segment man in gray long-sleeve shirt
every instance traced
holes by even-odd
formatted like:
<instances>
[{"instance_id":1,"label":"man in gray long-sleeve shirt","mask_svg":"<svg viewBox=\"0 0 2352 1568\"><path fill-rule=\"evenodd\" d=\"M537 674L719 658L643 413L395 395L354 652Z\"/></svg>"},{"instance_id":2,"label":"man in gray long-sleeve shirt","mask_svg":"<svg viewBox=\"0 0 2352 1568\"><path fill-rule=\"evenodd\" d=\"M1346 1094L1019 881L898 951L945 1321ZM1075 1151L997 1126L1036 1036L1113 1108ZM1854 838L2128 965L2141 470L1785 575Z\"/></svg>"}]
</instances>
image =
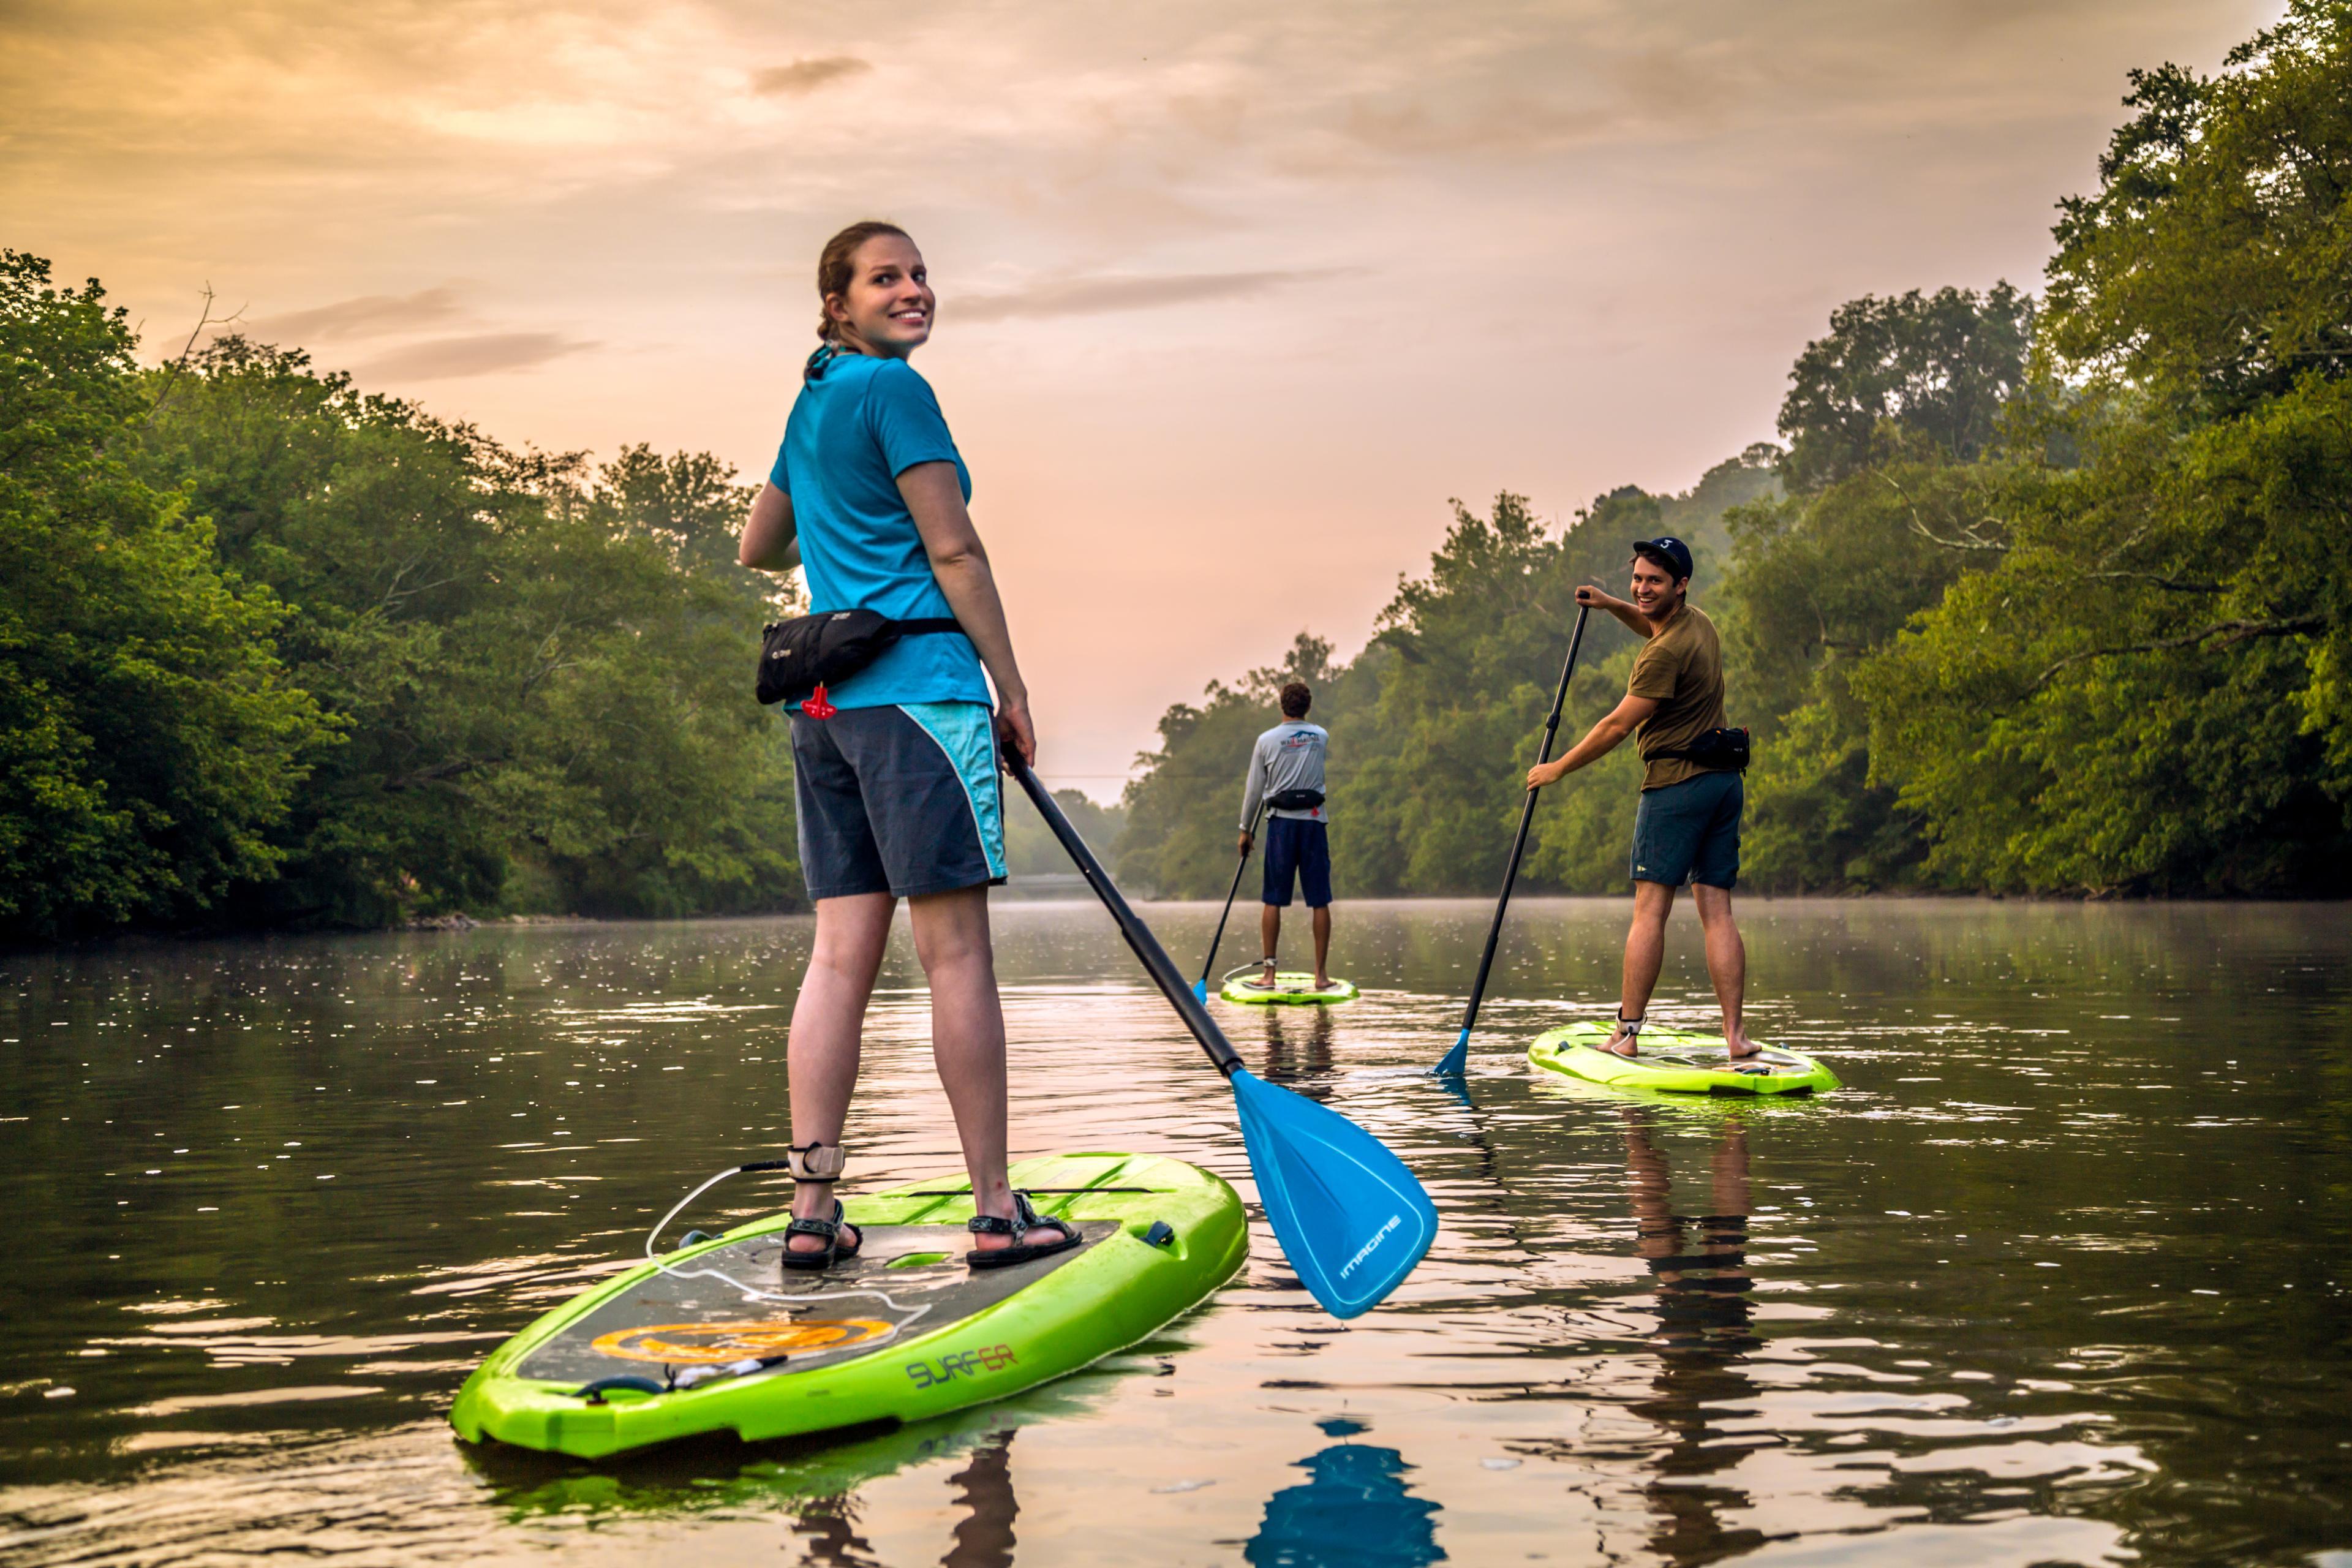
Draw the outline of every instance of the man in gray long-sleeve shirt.
<instances>
[{"instance_id":1,"label":"man in gray long-sleeve shirt","mask_svg":"<svg viewBox=\"0 0 2352 1568\"><path fill-rule=\"evenodd\" d=\"M1313 698L1306 684L1294 681L1284 687L1278 699L1285 721L1260 734L1254 747L1244 799L1239 851L1245 856L1253 846L1253 827L1262 803L1268 812L1261 925L1264 987L1273 989L1282 909L1290 904L1295 877L1310 909L1315 949L1315 988L1319 991L1330 989L1328 957L1331 925L1329 866L1324 793L1328 735L1321 727L1306 721Z\"/></svg>"}]
</instances>

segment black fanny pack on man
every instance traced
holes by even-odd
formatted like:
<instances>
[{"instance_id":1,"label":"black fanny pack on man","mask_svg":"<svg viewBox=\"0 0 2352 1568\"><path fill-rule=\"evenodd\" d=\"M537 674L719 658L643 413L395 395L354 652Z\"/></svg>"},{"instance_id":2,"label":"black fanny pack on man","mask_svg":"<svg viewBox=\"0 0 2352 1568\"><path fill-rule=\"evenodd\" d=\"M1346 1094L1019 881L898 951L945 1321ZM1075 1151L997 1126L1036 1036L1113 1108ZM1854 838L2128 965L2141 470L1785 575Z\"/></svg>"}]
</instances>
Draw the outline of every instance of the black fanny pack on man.
<instances>
[{"instance_id":1,"label":"black fanny pack on man","mask_svg":"<svg viewBox=\"0 0 2352 1568\"><path fill-rule=\"evenodd\" d=\"M1303 787L1278 792L1268 796L1265 803L1270 808L1279 810L1307 810L1318 808L1324 804L1325 796L1322 792Z\"/></svg>"},{"instance_id":2,"label":"black fanny pack on man","mask_svg":"<svg viewBox=\"0 0 2352 1568\"><path fill-rule=\"evenodd\" d=\"M895 620L862 607L806 616L766 626L756 686L757 700L764 705L803 699L866 668L904 637L961 632L962 628L953 617L926 617Z\"/></svg>"},{"instance_id":3,"label":"black fanny pack on man","mask_svg":"<svg viewBox=\"0 0 2352 1568\"><path fill-rule=\"evenodd\" d=\"M1750 762L1750 732L1744 727L1713 729L1699 736L1687 747L1656 752L1650 757L1686 760L1708 770L1745 772Z\"/></svg>"}]
</instances>

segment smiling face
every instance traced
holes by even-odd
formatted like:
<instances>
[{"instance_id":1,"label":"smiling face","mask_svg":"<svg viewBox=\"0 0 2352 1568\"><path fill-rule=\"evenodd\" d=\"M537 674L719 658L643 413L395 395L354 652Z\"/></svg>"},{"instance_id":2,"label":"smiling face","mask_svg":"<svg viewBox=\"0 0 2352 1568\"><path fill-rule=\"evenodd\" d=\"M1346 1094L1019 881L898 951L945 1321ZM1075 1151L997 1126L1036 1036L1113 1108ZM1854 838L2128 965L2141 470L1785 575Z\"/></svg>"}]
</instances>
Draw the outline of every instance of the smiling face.
<instances>
[{"instance_id":1,"label":"smiling face","mask_svg":"<svg viewBox=\"0 0 2352 1568\"><path fill-rule=\"evenodd\" d=\"M846 289L824 296L824 309L844 345L866 354L904 359L929 339L936 305L922 257L911 240L896 234L879 234L868 238L856 250Z\"/></svg>"},{"instance_id":2,"label":"smiling face","mask_svg":"<svg viewBox=\"0 0 2352 1568\"><path fill-rule=\"evenodd\" d=\"M1633 561L1630 598L1636 611L1653 622L1669 616L1679 605L1687 589L1687 579L1676 579L1669 569L1645 555L1637 554Z\"/></svg>"}]
</instances>

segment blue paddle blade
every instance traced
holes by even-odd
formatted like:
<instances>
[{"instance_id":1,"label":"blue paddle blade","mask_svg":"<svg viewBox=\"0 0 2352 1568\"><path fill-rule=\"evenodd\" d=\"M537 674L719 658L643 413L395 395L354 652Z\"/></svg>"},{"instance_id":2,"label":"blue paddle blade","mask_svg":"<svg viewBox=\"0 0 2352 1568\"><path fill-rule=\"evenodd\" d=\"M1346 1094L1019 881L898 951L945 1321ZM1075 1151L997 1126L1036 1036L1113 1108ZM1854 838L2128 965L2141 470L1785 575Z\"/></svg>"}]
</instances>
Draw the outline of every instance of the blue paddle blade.
<instances>
[{"instance_id":1,"label":"blue paddle blade","mask_svg":"<svg viewBox=\"0 0 2352 1568\"><path fill-rule=\"evenodd\" d=\"M1205 1005L1206 990L1206 984L1204 979L1195 981L1192 990L1196 1000Z\"/></svg>"},{"instance_id":2,"label":"blue paddle blade","mask_svg":"<svg viewBox=\"0 0 2352 1568\"><path fill-rule=\"evenodd\" d=\"M1352 1319L1380 1302L1404 1279L1426 1252L1438 1228L1435 1209L1417 1180L1381 1142L1336 1111L1235 1068L1229 1077L1262 1205L1288 1261L1320 1305L1335 1318Z\"/></svg>"},{"instance_id":3,"label":"blue paddle blade","mask_svg":"<svg viewBox=\"0 0 2352 1568\"><path fill-rule=\"evenodd\" d=\"M1464 1027L1454 1044L1446 1053L1433 1070L1436 1076L1459 1078L1466 1071L1466 1059L1470 1031L1468 1027Z\"/></svg>"}]
</instances>

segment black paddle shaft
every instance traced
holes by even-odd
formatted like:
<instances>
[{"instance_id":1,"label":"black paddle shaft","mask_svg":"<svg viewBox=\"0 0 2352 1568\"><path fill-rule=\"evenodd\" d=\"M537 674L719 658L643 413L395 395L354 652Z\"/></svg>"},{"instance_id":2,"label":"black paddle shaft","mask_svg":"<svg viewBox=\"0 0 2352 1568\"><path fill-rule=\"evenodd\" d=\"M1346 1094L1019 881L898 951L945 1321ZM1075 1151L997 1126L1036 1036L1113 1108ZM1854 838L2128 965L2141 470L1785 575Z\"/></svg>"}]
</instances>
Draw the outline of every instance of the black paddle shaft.
<instances>
[{"instance_id":1,"label":"black paddle shaft","mask_svg":"<svg viewBox=\"0 0 2352 1568\"><path fill-rule=\"evenodd\" d=\"M1465 1034L1474 1026L1497 946L1507 905L1536 809L1539 790L1528 789L1497 903L1461 1026ZM1538 763L1549 762L1591 606L1580 605L1558 689L1544 730Z\"/></svg>"},{"instance_id":2,"label":"black paddle shaft","mask_svg":"<svg viewBox=\"0 0 2352 1568\"><path fill-rule=\"evenodd\" d=\"M1201 984L1204 989L1214 962L1239 885L1246 868L1249 852L1245 848L1238 854L1236 870L1210 946L1202 973ZM1248 832L1255 837L1257 817L1254 816Z\"/></svg>"},{"instance_id":3,"label":"black paddle shaft","mask_svg":"<svg viewBox=\"0 0 2352 1568\"><path fill-rule=\"evenodd\" d=\"M1117 924L1131 950L1218 1069L1228 1078L1245 1065L1186 983L1159 941L1129 906L1032 768L1016 755L1006 755L1005 763Z\"/></svg>"}]
</instances>

